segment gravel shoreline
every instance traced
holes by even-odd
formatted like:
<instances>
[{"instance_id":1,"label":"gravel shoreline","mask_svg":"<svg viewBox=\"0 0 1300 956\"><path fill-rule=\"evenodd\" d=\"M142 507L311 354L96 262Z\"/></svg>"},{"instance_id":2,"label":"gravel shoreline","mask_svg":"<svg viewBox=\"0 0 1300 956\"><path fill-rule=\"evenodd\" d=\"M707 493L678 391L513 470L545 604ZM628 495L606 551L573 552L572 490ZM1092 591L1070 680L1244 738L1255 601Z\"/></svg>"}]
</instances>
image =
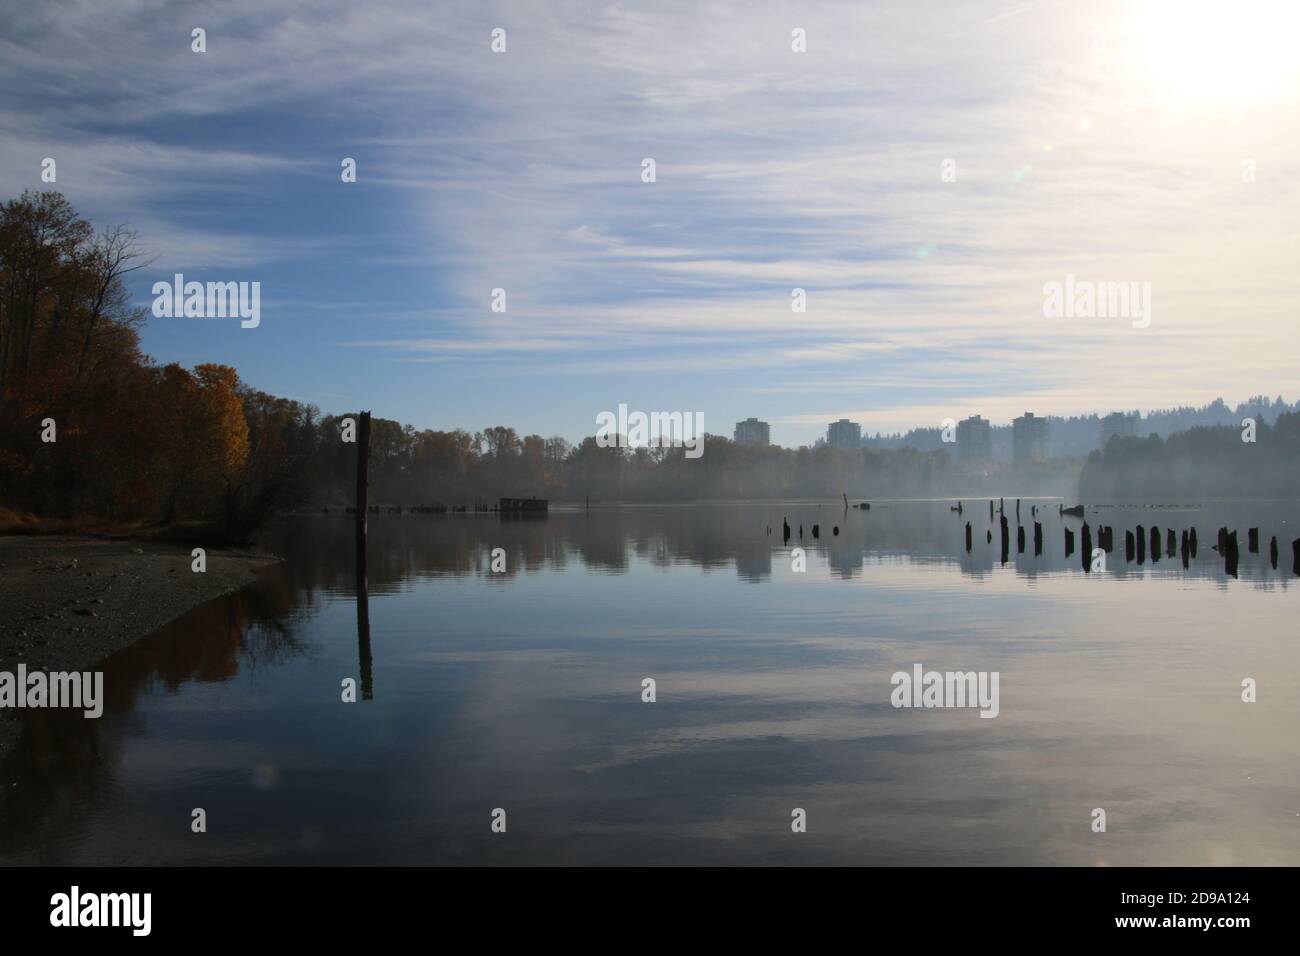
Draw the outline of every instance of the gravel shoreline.
<instances>
[{"instance_id":1,"label":"gravel shoreline","mask_svg":"<svg viewBox=\"0 0 1300 956\"><path fill-rule=\"evenodd\" d=\"M125 539L107 539L73 535L24 536L0 535L0 671L16 672L19 663L26 663L28 671L87 671L110 654L146 636L195 607L252 582L258 572L280 560L272 555L228 550L206 549L206 573L192 572L190 551L171 544ZM0 761L9 754L22 728L10 711L0 709Z\"/></svg>"}]
</instances>

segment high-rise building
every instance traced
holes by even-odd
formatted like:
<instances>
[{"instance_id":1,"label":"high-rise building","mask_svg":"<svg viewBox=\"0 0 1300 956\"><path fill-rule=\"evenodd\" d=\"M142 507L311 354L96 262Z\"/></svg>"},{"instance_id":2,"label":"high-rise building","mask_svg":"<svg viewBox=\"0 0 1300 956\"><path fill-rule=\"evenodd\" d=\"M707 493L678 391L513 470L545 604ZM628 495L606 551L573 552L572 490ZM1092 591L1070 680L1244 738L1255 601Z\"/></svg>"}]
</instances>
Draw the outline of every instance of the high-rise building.
<instances>
[{"instance_id":1,"label":"high-rise building","mask_svg":"<svg viewBox=\"0 0 1300 956\"><path fill-rule=\"evenodd\" d=\"M1048 449L1048 427L1046 419L1035 417L1032 412L1027 412L1022 416L1013 420L1013 458L1018 461L1032 461L1046 458Z\"/></svg>"},{"instance_id":2,"label":"high-rise building","mask_svg":"<svg viewBox=\"0 0 1300 956\"><path fill-rule=\"evenodd\" d=\"M1130 414L1116 412L1101 418L1101 437L1100 446L1103 450L1112 437L1136 437L1139 420L1138 413Z\"/></svg>"},{"instance_id":3,"label":"high-rise building","mask_svg":"<svg viewBox=\"0 0 1300 956\"><path fill-rule=\"evenodd\" d=\"M958 422L956 434L959 460L971 462L985 462L990 460L992 455L992 435L990 422L976 415Z\"/></svg>"},{"instance_id":4,"label":"high-rise building","mask_svg":"<svg viewBox=\"0 0 1300 956\"><path fill-rule=\"evenodd\" d=\"M853 450L861 448L861 427L859 423L852 422L847 419L841 419L828 425L827 442L832 448L847 450Z\"/></svg>"},{"instance_id":5,"label":"high-rise building","mask_svg":"<svg viewBox=\"0 0 1300 956\"><path fill-rule=\"evenodd\" d=\"M738 444L754 445L762 447L770 446L770 424L752 417L736 423L734 433L734 441Z\"/></svg>"}]
</instances>

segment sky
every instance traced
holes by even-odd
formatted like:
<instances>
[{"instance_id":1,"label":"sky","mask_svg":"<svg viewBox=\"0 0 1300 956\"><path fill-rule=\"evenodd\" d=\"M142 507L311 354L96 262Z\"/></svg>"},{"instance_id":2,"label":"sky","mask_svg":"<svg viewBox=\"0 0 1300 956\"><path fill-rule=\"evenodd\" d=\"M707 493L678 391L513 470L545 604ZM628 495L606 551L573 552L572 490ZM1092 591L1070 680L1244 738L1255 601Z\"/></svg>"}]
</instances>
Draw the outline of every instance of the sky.
<instances>
[{"instance_id":1,"label":"sky","mask_svg":"<svg viewBox=\"0 0 1300 956\"><path fill-rule=\"evenodd\" d=\"M0 3L0 199L30 188L58 189L95 225L129 224L154 262L129 281L142 307L160 279L261 282L261 323L150 317L142 347L158 362L231 364L250 385L337 413L363 409L422 428L478 430L496 424L573 441L594 433L599 413L618 409L702 413L706 431L729 436L737 419L769 420L774 443L808 444L841 416L886 433L981 414L999 423L1018 415L1162 408L1263 394L1300 398L1300 59L1294 55L1300 7L1289 0L1090 3L940 2L380 2L263 0ZM1150 283L1150 324L1119 316L1045 316L1045 287L1066 281ZM41 182L44 158L56 159L56 183ZM206 53L191 50L193 28L206 30ZM356 182L342 182L343 159L356 160ZM805 290L806 312L792 311L794 288ZM505 289L505 312L492 311L493 289Z\"/></svg>"}]
</instances>

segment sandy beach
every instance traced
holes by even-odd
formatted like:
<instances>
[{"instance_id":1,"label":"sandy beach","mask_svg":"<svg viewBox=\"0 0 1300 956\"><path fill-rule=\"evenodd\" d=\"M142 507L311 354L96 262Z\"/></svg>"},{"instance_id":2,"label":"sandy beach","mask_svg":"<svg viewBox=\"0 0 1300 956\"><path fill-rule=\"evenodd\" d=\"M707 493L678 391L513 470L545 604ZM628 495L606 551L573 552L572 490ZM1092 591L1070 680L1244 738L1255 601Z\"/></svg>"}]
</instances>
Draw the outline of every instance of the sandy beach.
<instances>
[{"instance_id":1,"label":"sandy beach","mask_svg":"<svg viewBox=\"0 0 1300 956\"><path fill-rule=\"evenodd\" d=\"M13 671L23 662L29 671L88 670L105 657L143 637L204 602L253 582L258 571L280 560L270 555L239 551L207 549L205 573L192 572L190 551L173 545L145 541L65 535L34 536L0 535L0 670ZM8 753L22 728L8 710L0 710L0 760Z\"/></svg>"}]
</instances>

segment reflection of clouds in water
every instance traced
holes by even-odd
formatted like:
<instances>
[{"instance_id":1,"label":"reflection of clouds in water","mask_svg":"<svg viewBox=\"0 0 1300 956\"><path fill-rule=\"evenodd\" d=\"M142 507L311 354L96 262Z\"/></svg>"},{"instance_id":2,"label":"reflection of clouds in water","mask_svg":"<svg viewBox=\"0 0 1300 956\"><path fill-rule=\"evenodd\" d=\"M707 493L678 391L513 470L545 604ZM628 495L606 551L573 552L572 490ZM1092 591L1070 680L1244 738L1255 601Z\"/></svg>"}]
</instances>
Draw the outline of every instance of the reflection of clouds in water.
<instances>
[{"instance_id":1,"label":"reflection of clouds in water","mask_svg":"<svg viewBox=\"0 0 1300 956\"><path fill-rule=\"evenodd\" d=\"M303 851L312 854L318 853L325 847L325 837L323 832L319 827L309 826L303 830L300 839L300 845Z\"/></svg>"},{"instance_id":2,"label":"reflection of clouds in water","mask_svg":"<svg viewBox=\"0 0 1300 956\"><path fill-rule=\"evenodd\" d=\"M279 770L273 763L265 762L260 762L254 767L252 775L253 786L258 790L267 791L274 789L279 779Z\"/></svg>"},{"instance_id":3,"label":"reflection of clouds in water","mask_svg":"<svg viewBox=\"0 0 1300 956\"><path fill-rule=\"evenodd\" d=\"M351 525L286 521L288 559L265 621L233 628L222 614L198 619L121 664L177 674L176 682L113 681L137 694L101 727L121 757L95 760L105 784L90 792L76 773L54 780L56 794L24 822L66 860L229 862L763 862L800 852L802 862L1045 864L1297 863L1293 728L1300 723L1300 647L1293 639L1292 578L1225 581L1218 563L1119 576L1085 574L1074 564L1031 577L1010 567L972 576L948 554L964 523L940 504L889 503L849 524L842 539L810 546L808 572L796 575L764 527L840 520L811 505L630 509L506 524L493 519L375 521L371 572L387 582L370 600L377 696L369 705L340 706L335 675L357 668L356 619L350 599ZM890 674L915 662L937 670L999 670L1001 716L982 722L974 711L898 711L889 706ZM172 805L206 806L219 823L205 841L169 837L160 823ZM475 557L495 546L537 560L502 586L476 569ZM1280 514L1220 512L1206 506L1197 527L1280 525ZM273 642L285 625L310 654L265 654L247 638L251 628ZM508 807L513 840L490 843L483 808ZM771 553L771 572L757 585L732 563ZM809 839L785 844L792 806L809 810ZM865 556L852 580L836 575L831 547ZM1241 676L1260 679L1260 704L1240 703ZM1090 810L1107 808L1109 833L1092 834ZM641 680L657 679L658 702L641 703Z\"/></svg>"}]
</instances>

